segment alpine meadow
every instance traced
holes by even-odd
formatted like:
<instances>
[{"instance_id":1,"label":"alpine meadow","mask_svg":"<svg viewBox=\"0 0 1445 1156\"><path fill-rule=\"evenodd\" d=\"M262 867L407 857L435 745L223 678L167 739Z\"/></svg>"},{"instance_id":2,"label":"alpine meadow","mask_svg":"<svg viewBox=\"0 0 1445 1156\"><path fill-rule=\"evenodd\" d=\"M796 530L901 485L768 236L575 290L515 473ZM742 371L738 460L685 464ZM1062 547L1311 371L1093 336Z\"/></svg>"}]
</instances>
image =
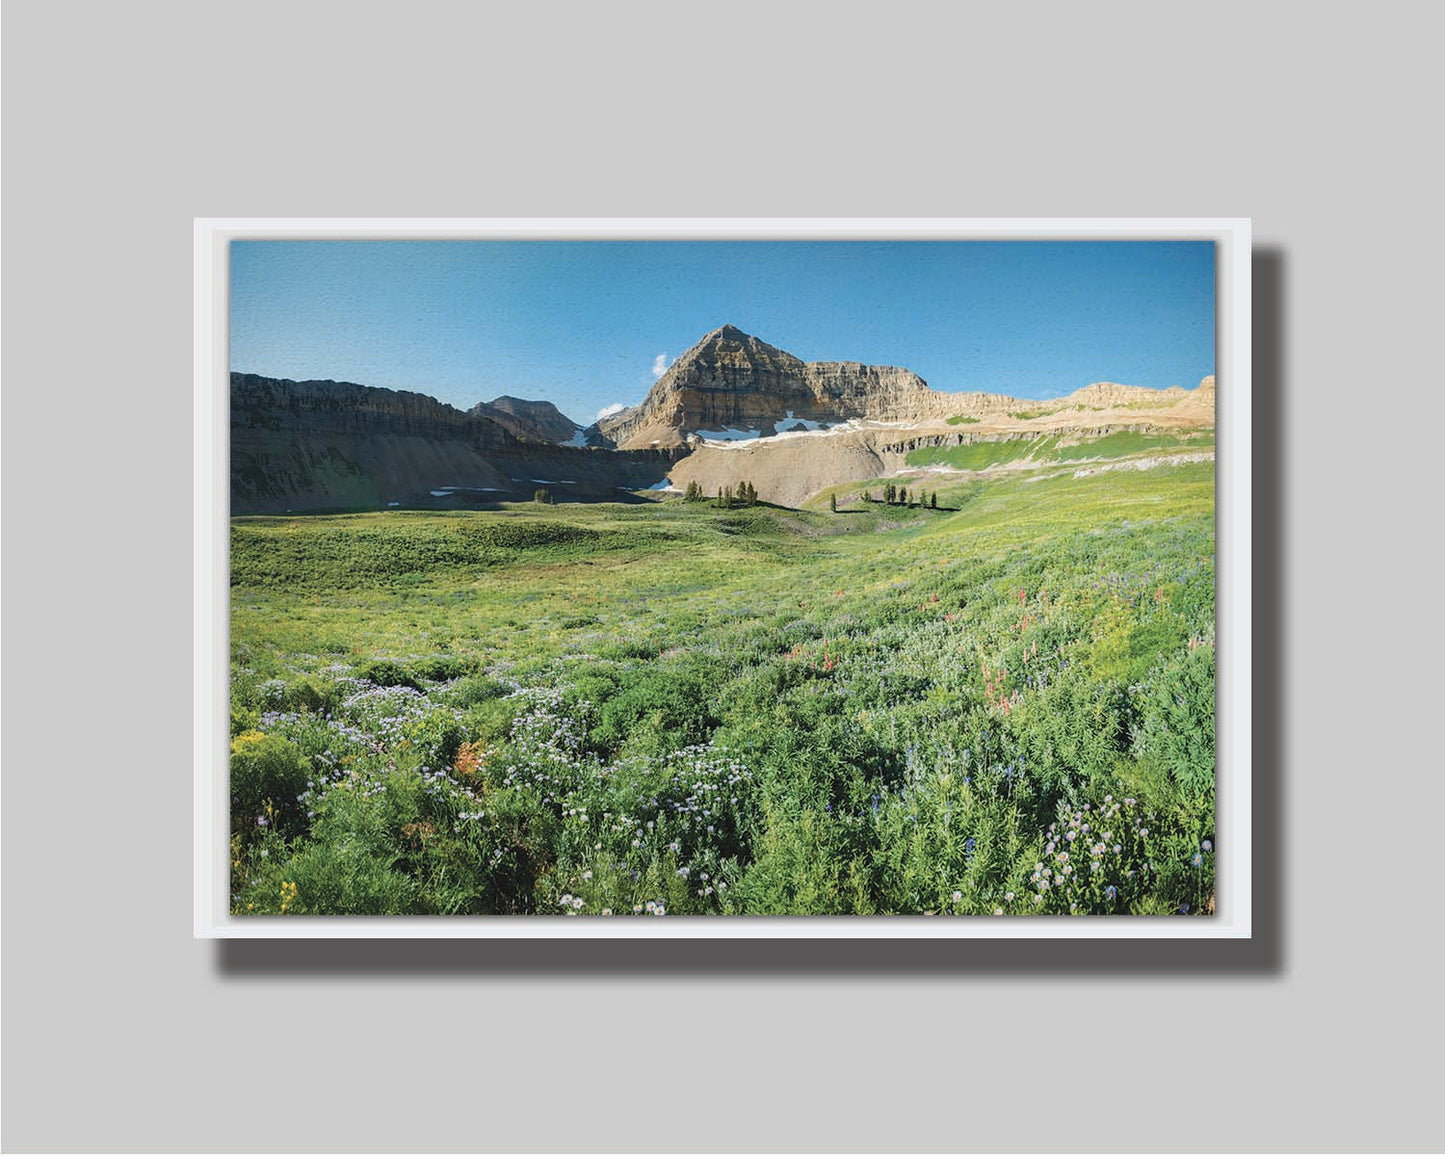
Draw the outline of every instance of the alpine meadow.
<instances>
[{"instance_id":1,"label":"alpine meadow","mask_svg":"<svg viewBox=\"0 0 1445 1156\"><path fill-rule=\"evenodd\" d=\"M1040 256L1037 241L986 252L879 246L879 261L923 262L957 294L993 292L993 314L963 299L887 310L873 298L892 267L863 275L858 249L828 308L755 307L710 261L754 259L749 244L685 254L698 296L659 285L668 313L625 276L642 243L536 249L475 250L482 272L517 295L444 329L492 334L455 389L414 352L447 338L403 327L424 310L395 287L388 301L407 372L340 356L353 330L320 305L311 319L286 293L321 298L334 260L396 287L398 240L312 257L304 242L256 242L234 253L230 419L230 906L233 917L363 915L603 917L804 916L1211 916L1215 908L1215 426L1211 245L1045 246L1050 262L1095 261L1008 305L1000 277ZM631 293L661 319L624 355L585 333L575 363L598 364L599 387L522 349L528 308L541 340L560 342L561 305L525 295L558 260L599 299ZM440 245L424 291L461 293L447 278L474 253ZM1108 327L1088 311L1115 281L1127 323ZM1170 324L1195 341L1177 367L1146 364L1139 350L1182 347ZM1112 335L1079 364L1065 360L1090 325ZM837 241L782 259L832 262ZM690 325L676 358L650 353ZM1028 390L1004 353L1025 349ZM937 332L970 330L946 357ZM868 360L804 360L772 342L828 356ZM369 300L346 305L370 327ZM272 347L249 336L272 324Z\"/></svg>"}]
</instances>

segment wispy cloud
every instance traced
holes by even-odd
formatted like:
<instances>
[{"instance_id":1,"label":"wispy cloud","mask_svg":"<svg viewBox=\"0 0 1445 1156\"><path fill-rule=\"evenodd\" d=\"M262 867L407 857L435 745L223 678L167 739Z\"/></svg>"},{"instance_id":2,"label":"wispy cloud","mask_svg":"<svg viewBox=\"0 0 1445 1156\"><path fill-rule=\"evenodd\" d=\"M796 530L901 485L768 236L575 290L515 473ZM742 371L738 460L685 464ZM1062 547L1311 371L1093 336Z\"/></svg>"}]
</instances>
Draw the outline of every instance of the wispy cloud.
<instances>
[{"instance_id":1,"label":"wispy cloud","mask_svg":"<svg viewBox=\"0 0 1445 1156\"><path fill-rule=\"evenodd\" d=\"M599 421L622 411L629 407L622 403L613 403L601 409L597 414L595 420Z\"/></svg>"},{"instance_id":2,"label":"wispy cloud","mask_svg":"<svg viewBox=\"0 0 1445 1156\"><path fill-rule=\"evenodd\" d=\"M652 375L654 379L660 378L666 371L668 367L667 353L663 352L658 354L654 360L651 371Z\"/></svg>"}]
</instances>

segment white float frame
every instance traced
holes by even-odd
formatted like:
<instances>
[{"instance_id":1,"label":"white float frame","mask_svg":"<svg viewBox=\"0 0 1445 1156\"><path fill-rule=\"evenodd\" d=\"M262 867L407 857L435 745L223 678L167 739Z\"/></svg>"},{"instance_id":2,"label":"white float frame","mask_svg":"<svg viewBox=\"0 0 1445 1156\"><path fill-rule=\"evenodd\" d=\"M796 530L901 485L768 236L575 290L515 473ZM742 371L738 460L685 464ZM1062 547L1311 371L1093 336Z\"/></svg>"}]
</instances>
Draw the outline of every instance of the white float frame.
<instances>
[{"instance_id":1,"label":"white float frame","mask_svg":"<svg viewBox=\"0 0 1445 1156\"><path fill-rule=\"evenodd\" d=\"M355 219L196 219L194 223L194 935L199 938L458 938L586 939L759 938L1246 939L1252 937L1251 810L1251 222L1247 219ZM240 239L863 240L1191 240L1215 242L1216 252L1216 603L1217 672L1216 913L1207 917L999 917L937 918L896 916L672 917L664 919L528 917L234 917L229 913L228 696L229 616L229 241Z\"/></svg>"}]
</instances>

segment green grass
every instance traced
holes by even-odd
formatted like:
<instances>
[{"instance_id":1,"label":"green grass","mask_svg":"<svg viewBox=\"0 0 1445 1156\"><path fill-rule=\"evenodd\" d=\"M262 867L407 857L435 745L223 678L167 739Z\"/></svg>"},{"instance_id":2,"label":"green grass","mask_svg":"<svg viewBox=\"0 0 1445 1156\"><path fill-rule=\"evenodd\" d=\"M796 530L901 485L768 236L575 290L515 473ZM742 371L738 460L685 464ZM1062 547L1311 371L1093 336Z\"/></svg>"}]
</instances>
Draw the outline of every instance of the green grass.
<instances>
[{"instance_id":1,"label":"green grass","mask_svg":"<svg viewBox=\"0 0 1445 1156\"><path fill-rule=\"evenodd\" d=\"M625 914L660 903L669 914L934 912L945 914L1197 911L1212 892L1213 792L1213 470L1210 462L1084 477L967 478L940 484L938 511L867 505L836 514L758 507L728 511L672 499L638 506L519 504L497 512L377 513L336 517L238 518L232 523L233 910L243 913ZM1103 868L1040 890L1034 863L1061 871L1062 830L1117 807Z\"/></svg>"},{"instance_id":2,"label":"green grass","mask_svg":"<svg viewBox=\"0 0 1445 1156\"><path fill-rule=\"evenodd\" d=\"M1189 448L1213 449L1214 440L1212 431L1185 436L1166 434L1148 434L1136 431L1122 430L1072 446L1061 447L1053 454L1059 461L1073 461L1096 458L1120 458L1142 453Z\"/></svg>"},{"instance_id":3,"label":"green grass","mask_svg":"<svg viewBox=\"0 0 1445 1156\"><path fill-rule=\"evenodd\" d=\"M977 424L981 421L979 418L967 415L960 414L947 418L947 425Z\"/></svg>"},{"instance_id":4,"label":"green grass","mask_svg":"<svg viewBox=\"0 0 1445 1156\"><path fill-rule=\"evenodd\" d=\"M1032 457L1038 457L1056 438L1025 437L992 441L977 441L970 444L954 446L927 447L912 451L906 455L905 461L910 466L924 466L945 465L955 469L978 471Z\"/></svg>"},{"instance_id":5,"label":"green grass","mask_svg":"<svg viewBox=\"0 0 1445 1156\"><path fill-rule=\"evenodd\" d=\"M1124 430L1062 446L1058 434L974 442L966 445L927 447L911 451L905 459L907 465L917 467L943 465L957 470L981 471L1010 463L1030 462L1042 465L1097 459L1117 459L1153 452L1198 448L1211 450L1214 445L1213 431L1202 431L1185 434L1150 434L1137 431Z\"/></svg>"}]
</instances>

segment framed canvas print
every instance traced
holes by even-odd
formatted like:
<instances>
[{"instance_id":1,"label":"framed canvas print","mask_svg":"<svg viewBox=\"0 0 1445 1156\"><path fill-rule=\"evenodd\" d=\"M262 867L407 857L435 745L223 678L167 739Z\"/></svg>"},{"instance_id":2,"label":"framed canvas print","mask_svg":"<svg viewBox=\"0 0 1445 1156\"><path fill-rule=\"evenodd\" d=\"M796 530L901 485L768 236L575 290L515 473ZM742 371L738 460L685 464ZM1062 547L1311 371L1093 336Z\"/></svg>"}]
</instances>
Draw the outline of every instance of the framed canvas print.
<instances>
[{"instance_id":1,"label":"framed canvas print","mask_svg":"<svg viewBox=\"0 0 1445 1156\"><path fill-rule=\"evenodd\" d=\"M196 221L195 928L197 936L1247 937L1251 934L1249 714L1249 222L1236 220L791 220Z\"/></svg>"}]
</instances>

